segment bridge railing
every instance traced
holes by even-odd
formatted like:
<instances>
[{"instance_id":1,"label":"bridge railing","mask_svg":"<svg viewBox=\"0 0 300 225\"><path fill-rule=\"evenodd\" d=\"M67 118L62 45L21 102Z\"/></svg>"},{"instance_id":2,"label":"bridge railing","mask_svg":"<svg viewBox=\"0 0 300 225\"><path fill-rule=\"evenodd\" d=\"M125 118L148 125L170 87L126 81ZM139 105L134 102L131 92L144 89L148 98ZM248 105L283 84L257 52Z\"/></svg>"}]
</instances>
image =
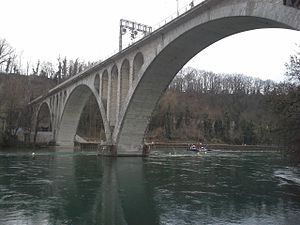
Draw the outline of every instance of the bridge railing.
<instances>
[{"instance_id":1,"label":"bridge railing","mask_svg":"<svg viewBox=\"0 0 300 225\"><path fill-rule=\"evenodd\" d=\"M200 5L200 4L204 5L205 3L209 1L210 0L191 0L189 3L182 7L178 9L178 10L159 22L152 26L152 32L148 33L147 34L145 37L152 34L152 33L170 22L184 14L189 11L195 7ZM279 4L283 5L283 1L281 0L262 0L264 1L273 2L271 3ZM119 52L119 50L116 50L107 55L106 59L111 57ZM135 41L130 44L129 45L129 46L133 44L143 38L144 37L140 37L140 38L135 39Z\"/></svg>"},{"instance_id":2,"label":"bridge railing","mask_svg":"<svg viewBox=\"0 0 300 225\"><path fill-rule=\"evenodd\" d=\"M196 6L200 5L201 4L206 4L204 3L210 0L191 0L190 3L187 4L181 8L176 12L175 12L169 16L162 20L158 23L156 24L152 27L152 31L154 31L160 28L178 17L187 12ZM283 1L281 0L265 0L263 1L268 1L272 3L279 4L283 5ZM149 34L151 34L150 32Z\"/></svg>"},{"instance_id":3,"label":"bridge railing","mask_svg":"<svg viewBox=\"0 0 300 225\"><path fill-rule=\"evenodd\" d=\"M208 0L191 0L188 4L178 9L179 10L175 12L169 16L159 22L152 27L152 31L154 31L160 28L178 17L187 12L196 6Z\"/></svg>"},{"instance_id":4,"label":"bridge railing","mask_svg":"<svg viewBox=\"0 0 300 225\"><path fill-rule=\"evenodd\" d=\"M179 9L178 8L178 12L175 12L170 15L164 19L152 26L152 32L146 34L144 37L150 35L155 31L157 30L165 25L178 17L187 12L196 6L209 0L191 0L191 2L184 6ZM116 50L107 55L106 59L107 59L116 54L120 51L118 50ZM129 45L129 46L133 44L143 38L143 37L139 37L141 38L136 38L135 41L130 44Z\"/></svg>"}]
</instances>

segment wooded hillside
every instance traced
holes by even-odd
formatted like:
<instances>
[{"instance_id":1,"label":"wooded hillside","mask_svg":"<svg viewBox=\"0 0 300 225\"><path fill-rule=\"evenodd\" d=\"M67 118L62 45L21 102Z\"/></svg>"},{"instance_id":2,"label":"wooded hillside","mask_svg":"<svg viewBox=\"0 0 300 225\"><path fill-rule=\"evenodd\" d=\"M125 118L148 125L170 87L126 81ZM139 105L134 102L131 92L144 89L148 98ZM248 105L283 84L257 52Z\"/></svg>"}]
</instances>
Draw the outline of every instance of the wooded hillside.
<instances>
[{"instance_id":1,"label":"wooded hillside","mask_svg":"<svg viewBox=\"0 0 300 225\"><path fill-rule=\"evenodd\" d=\"M273 134L276 124L277 119L271 108L270 97L276 89L276 84L270 80L264 81L241 75L220 75L203 71L198 71L192 68L188 68L181 71L171 84L168 91L161 100L158 107L154 113L148 129L147 138L151 140L174 140L197 141L214 143L247 144L275 144L277 141Z\"/></svg>"},{"instance_id":2,"label":"wooded hillside","mask_svg":"<svg viewBox=\"0 0 300 225\"><path fill-rule=\"evenodd\" d=\"M5 118L6 124L6 128L8 129L20 127L30 127L31 113L29 110L28 105L29 101L47 92L51 88L55 86L55 81L46 77L41 77L33 75L29 76L20 75L16 74L10 74L0 73L0 117Z\"/></svg>"}]
</instances>

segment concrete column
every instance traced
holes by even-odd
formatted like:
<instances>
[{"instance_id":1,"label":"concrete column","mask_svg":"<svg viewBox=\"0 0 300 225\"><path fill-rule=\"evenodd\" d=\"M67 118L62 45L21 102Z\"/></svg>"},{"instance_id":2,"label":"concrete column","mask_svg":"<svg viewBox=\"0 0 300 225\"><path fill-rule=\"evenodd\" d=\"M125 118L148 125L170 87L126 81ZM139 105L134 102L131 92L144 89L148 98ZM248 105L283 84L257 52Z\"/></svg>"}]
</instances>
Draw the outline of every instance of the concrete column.
<instances>
[{"instance_id":1,"label":"concrete column","mask_svg":"<svg viewBox=\"0 0 300 225\"><path fill-rule=\"evenodd\" d=\"M111 78L110 83L110 97L109 101L110 107L110 113L109 117L110 123L111 128L115 127L116 123L117 112L118 94L117 96L118 88L118 82L119 70L116 64L115 64L112 69L111 71L110 78Z\"/></svg>"},{"instance_id":2,"label":"concrete column","mask_svg":"<svg viewBox=\"0 0 300 225\"><path fill-rule=\"evenodd\" d=\"M116 108L116 124L118 123L119 119L120 108L121 90L121 78L122 74L121 71L122 70L118 71L117 87L117 101L116 105L117 103Z\"/></svg>"},{"instance_id":3,"label":"concrete column","mask_svg":"<svg viewBox=\"0 0 300 225\"><path fill-rule=\"evenodd\" d=\"M111 72L108 76L108 88L107 92L108 90L107 97L107 118L109 125L110 123L110 115L111 111L110 113L111 96L111 90L112 92L111 88L112 84Z\"/></svg>"},{"instance_id":4,"label":"concrete column","mask_svg":"<svg viewBox=\"0 0 300 225\"><path fill-rule=\"evenodd\" d=\"M132 90L133 86L132 88L133 82L133 61L129 61L129 88L128 92Z\"/></svg>"},{"instance_id":5,"label":"concrete column","mask_svg":"<svg viewBox=\"0 0 300 225\"><path fill-rule=\"evenodd\" d=\"M102 100L102 85L103 73L100 74L99 72L99 77L100 81L99 82L99 98L101 102Z\"/></svg>"}]
</instances>

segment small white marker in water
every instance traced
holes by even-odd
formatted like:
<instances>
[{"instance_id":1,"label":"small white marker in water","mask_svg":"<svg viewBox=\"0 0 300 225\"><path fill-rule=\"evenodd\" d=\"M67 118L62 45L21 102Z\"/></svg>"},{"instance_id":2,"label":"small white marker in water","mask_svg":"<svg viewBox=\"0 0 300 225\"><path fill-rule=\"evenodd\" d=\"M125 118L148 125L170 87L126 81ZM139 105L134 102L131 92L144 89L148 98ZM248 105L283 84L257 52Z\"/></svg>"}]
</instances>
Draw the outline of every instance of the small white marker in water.
<instances>
[{"instance_id":1,"label":"small white marker in water","mask_svg":"<svg viewBox=\"0 0 300 225\"><path fill-rule=\"evenodd\" d=\"M35 157L35 153L33 151L32 153L32 157Z\"/></svg>"}]
</instances>

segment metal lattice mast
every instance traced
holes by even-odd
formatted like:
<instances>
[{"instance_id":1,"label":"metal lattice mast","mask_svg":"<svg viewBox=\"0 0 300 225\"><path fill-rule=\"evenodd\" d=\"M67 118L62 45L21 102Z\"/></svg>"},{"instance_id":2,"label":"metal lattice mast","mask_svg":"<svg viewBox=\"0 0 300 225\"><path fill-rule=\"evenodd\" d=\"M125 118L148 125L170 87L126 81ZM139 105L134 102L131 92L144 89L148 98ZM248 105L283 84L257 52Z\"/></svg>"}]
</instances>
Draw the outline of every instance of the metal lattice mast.
<instances>
[{"instance_id":1,"label":"metal lattice mast","mask_svg":"<svg viewBox=\"0 0 300 225\"><path fill-rule=\"evenodd\" d=\"M124 34L125 36L127 29L132 33L130 33L132 41L134 39L135 39L139 32L143 33L144 36L152 32L152 27L150 26L135 22L134 22L127 20L121 19L120 21L120 25L119 42L119 51L121 51L123 46L122 45L122 39Z\"/></svg>"}]
</instances>

